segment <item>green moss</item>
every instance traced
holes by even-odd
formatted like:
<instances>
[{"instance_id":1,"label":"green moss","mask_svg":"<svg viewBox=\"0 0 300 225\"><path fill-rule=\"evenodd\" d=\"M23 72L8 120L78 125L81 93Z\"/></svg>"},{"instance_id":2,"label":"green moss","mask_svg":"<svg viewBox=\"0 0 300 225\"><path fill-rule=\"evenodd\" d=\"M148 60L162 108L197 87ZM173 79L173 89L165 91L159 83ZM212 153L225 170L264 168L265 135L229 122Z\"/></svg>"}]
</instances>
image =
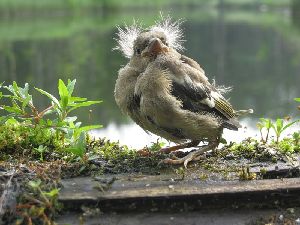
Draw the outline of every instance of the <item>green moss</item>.
<instances>
[{"instance_id":1,"label":"green moss","mask_svg":"<svg viewBox=\"0 0 300 225\"><path fill-rule=\"evenodd\" d=\"M165 156L156 152L148 156L141 156L137 151L133 149L129 149L127 146L121 145L117 142L112 142L108 140L102 139L97 140L93 140L88 143L88 157L91 163L97 163L101 162L101 170L105 173L111 173L134 172L141 172L154 173L158 172L162 166L159 165L159 163Z\"/></svg>"},{"instance_id":2,"label":"green moss","mask_svg":"<svg viewBox=\"0 0 300 225\"><path fill-rule=\"evenodd\" d=\"M39 146L46 146L49 151L48 157L54 152L61 153L61 151L64 147L64 143L62 137L57 135L52 129L48 128L46 129L40 126L31 126L27 124L23 123L17 124L10 124L0 125L0 160L4 160L11 156L18 158L18 156L24 155L24 153L33 160L38 159L39 155L34 149L39 148Z\"/></svg>"},{"instance_id":3,"label":"green moss","mask_svg":"<svg viewBox=\"0 0 300 225\"><path fill-rule=\"evenodd\" d=\"M143 157L136 150L131 149L124 145L121 145L117 142L113 142L104 139L92 140L88 134L86 137L86 143L84 156L80 157L67 150L70 144L73 144L67 142L62 132L57 132L53 129L40 126L34 126L24 123L8 123L0 126L0 160L21 160L25 159L29 161L42 160L49 161L49 162L61 159L67 163L73 163L77 169L74 171L74 175L84 174L99 173L144 172L155 173L162 167L157 164L167 156L157 153L161 145L159 142L155 143L148 148L151 149L151 155Z\"/></svg>"},{"instance_id":4,"label":"green moss","mask_svg":"<svg viewBox=\"0 0 300 225\"><path fill-rule=\"evenodd\" d=\"M278 150L282 152L283 153L293 153L295 152L295 148L296 146L294 145L294 141L290 138L285 138L277 144Z\"/></svg>"},{"instance_id":5,"label":"green moss","mask_svg":"<svg viewBox=\"0 0 300 225\"><path fill-rule=\"evenodd\" d=\"M228 147L227 145L229 152L230 152L236 156L242 156L246 158L252 158L255 153L257 153L258 141L254 139L247 139L239 143L231 143Z\"/></svg>"},{"instance_id":6,"label":"green moss","mask_svg":"<svg viewBox=\"0 0 300 225\"><path fill-rule=\"evenodd\" d=\"M299 135L298 137L299 133L297 132L296 132L291 136L293 137L286 137L284 138L280 141L278 143L274 141L271 143L271 147L272 147L282 154L294 154L300 152L300 148Z\"/></svg>"}]
</instances>

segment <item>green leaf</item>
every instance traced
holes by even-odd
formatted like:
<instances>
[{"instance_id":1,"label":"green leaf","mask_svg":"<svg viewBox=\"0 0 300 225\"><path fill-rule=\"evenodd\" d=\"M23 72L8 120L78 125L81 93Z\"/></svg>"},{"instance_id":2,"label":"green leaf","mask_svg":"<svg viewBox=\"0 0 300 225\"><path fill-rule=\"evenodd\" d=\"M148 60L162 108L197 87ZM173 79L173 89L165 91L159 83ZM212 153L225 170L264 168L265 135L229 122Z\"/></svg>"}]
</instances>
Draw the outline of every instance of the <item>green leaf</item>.
<instances>
[{"instance_id":1,"label":"green leaf","mask_svg":"<svg viewBox=\"0 0 300 225\"><path fill-rule=\"evenodd\" d=\"M87 100L87 98L75 97L71 97L73 96L69 97L69 101L73 103L73 102L80 101L78 102L85 101Z\"/></svg>"},{"instance_id":2,"label":"green leaf","mask_svg":"<svg viewBox=\"0 0 300 225\"><path fill-rule=\"evenodd\" d=\"M272 127L272 123L271 119L267 119L266 122L266 124L265 125L267 129L270 129Z\"/></svg>"},{"instance_id":3,"label":"green leaf","mask_svg":"<svg viewBox=\"0 0 300 225\"><path fill-rule=\"evenodd\" d=\"M68 113L78 108L83 107L91 106L92 105L101 103L103 101L84 101L86 102L76 103L69 104L69 106L74 106L68 110Z\"/></svg>"},{"instance_id":4,"label":"green leaf","mask_svg":"<svg viewBox=\"0 0 300 225\"><path fill-rule=\"evenodd\" d=\"M16 82L14 80L13 82L13 86L12 87L15 95L18 95L19 93L19 88Z\"/></svg>"},{"instance_id":5,"label":"green leaf","mask_svg":"<svg viewBox=\"0 0 300 225\"><path fill-rule=\"evenodd\" d=\"M43 192L43 194L45 194L47 196L52 198L58 195L60 190L61 189L56 188L54 189L53 189L49 192Z\"/></svg>"},{"instance_id":6,"label":"green leaf","mask_svg":"<svg viewBox=\"0 0 300 225\"><path fill-rule=\"evenodd\" d=\"M277 119L276 122L276 128L279 132L282 131L283 125L283 119Z\"/></svg>"},{"instance_id":7,"label":"green leaf","mask_svg":"<svg viewBox=\"0 0 300 225\"><path fill-rule=\"evenodd\" d=\"M86 102L74 103L70 104L70 106L79 107L84 107L89 106L94 104L98 104L102 102L103 101L84 101Z\"/></svg>"},{"instance_id":8,"label":"green leaf","mask_svg":"<svg viewBox=\"0 0 300 225\"><path fill-rule=\"evenodd\" d=\"M34 148L37 152L42 153L46 152L47 150L47 146L39 145L39 147L38 148Z\"/></svg>"},{"instance_id":9,"label":"green leaf","mask_svg":"<svg viewBox=\"0 0 300 225\"><path fill-rule=\"evenodd\" d=\"M46 124L47 122L47 126L52 126L53 122L52 120L48 119L47 120Z\"/></svg>"},{"instance_id":10,"label":"green leaf","mask_svg":"<svg viewBox=\"0 0 300 225\"><path fill-rule=\"evenodd\" d=\"M300 102L300 98L294 98L295 101Z\"/></svg>"},{"instance_id":11,"label":"green leaf","mask_svg":"<svg viewBox=\"0 0 300 225\"><path fill-rule=\"evenodd\" d=\"M12 118L7 119L5 123L7 125L11 124L12 125L18 125L19 123L15 118L11 117Z\"/></svg>"},{"instance_id":12,"label":"green leaf","mask_svg":"<svg viewBox=\"0 0 300 225\"><path fill-rule=\"evenodd\" d=\"M19 87L18 90L20 94L20 95L22 98L26 98L28 95L29 86L28 83L25 83L25 84L24 88Z\"/></svg>"},{"instance_id":13,"label":"green leaf","mask_svg":"<svg viewBox=\"0 0 300 225\"><path fill-rule=\"evenodd\" d=\"M16 114L12 113L10 114L9 114L5 116L1 116L0 119L0 125L2 125L6 123L7 121L8 120L12 118L15 119L12 117Z\"/></svg>"},{"instance_id":14,"label":"green leaf","mask_svg":"<svg viewBox=\"0 0 300 225\"><path fill-rule=\"evenodd\" d=\"M296 123L300 121L300 119L299 119L295 121L294 121L290 123L289 123L282 128L282 130L284 130Z\"/></svg>"},{"instance_id":15,"label":"green leaf","mask_svg":"<svg viewBox=\"0 0 300 225\"><path fill-rule=\"evenodd\" d=\"M61 107L65 110L68 104L69 97L69 93L68 89L64 83L60 78L59 80L58 87L59 91Z\"/></svg>"},{"instance_id":16,"label":"green leaf","mask_svg":"<svg viewBox=\"0 0 300 225\"><path fill-rule=\"evenodd\" d=\"M9 86L3 86L3 88L7 89L9 91L13 94L15 95L15 93L14 89L12 85L7 85Z\"/></svg>"},{"instance_id":17,"label":"green leaf","mask_svg":"<svg viewBox=\"0 0 300 225\"><path fill-rule=\"evenodd\" d=\"M2 106L2 108L8 112L13 113L22 114L23 111L19 108L17 107L6 106Z\"/></svg>"},{"instance_id":18,"label":"green leaf","mask_svg":"<svg viewBox=\"0 0 300 225\"><path fill-rule=\"evenodd\" d=\"M86 144L86 136L85 132L81 132L81 133L78 140L74 143L76 144L66 149L68 151L80 157L84 157L83 156L85 152Z\"/></svg>"},{"instance_id":19,"label":"green leaf","mask_svg":"<svg viewBox=\"0 0 300 225\"><path fill-rule=\"evenodd\" d=\"M91 130L101 128L104 126L100 125L90 125L88 126L80 127L78 130L81 132L85 132Z\"/></svg>"},{"instance_id":20,"label":"green leaf","mask_svg":"<svg viewBox=\"0 0 300 225\"><path fill-rule=\"evenodd\" d=\"M74 87L76 83L76 79L75 78L72 82L69 78L68 80L68 83L67 88L69 93L69 97L71 97L72 93L73 93Z\"/></svg>"},{"instance_id":21,"label":"green leaf","mask_svg":"<svg viewBox=\"0 0 300 225\"><path fill-rule=\"evenodd\" d=\"M61 106L58 100L54 96L47 92L41 89L37 88L34 88L42 94L47 96L60 110L61 108Z\"/></svg>"},{"instance_id":22,"label":"green leaf","mask_svg":"<svg viewBox=\"0 0 300 225\"><path fill-rule=\"evenodd\" d=\"M261 118L260 119L261 123L262 121L262 126L266 128L266 129L270 129L272 127L272 123L271 119Z\"/></svg>"},{"instance_id":23,"label":"green leaf","mask_svg":"<svg viewBox=\"0 0 300 225\"><path fill-rule=\"evenodd\" d=\"M27 97L23 99L22 106L22 110L26 109L25 108L29 103L29 101L30 103L32 99L30 95L27 96Z\"/></svg>"},{"instance_id":24,"label":"green leaf","mask_svg":"<svg viewBox=\"0 0 300 225\"><path fill-rule=\"evenodd\" d=\"M83 157L85 150L86 149L80 146L72 146L74 147L70 147L66 148L66 151L68 151L73 154L80 157Z\"/></svg>"}]
</instances>

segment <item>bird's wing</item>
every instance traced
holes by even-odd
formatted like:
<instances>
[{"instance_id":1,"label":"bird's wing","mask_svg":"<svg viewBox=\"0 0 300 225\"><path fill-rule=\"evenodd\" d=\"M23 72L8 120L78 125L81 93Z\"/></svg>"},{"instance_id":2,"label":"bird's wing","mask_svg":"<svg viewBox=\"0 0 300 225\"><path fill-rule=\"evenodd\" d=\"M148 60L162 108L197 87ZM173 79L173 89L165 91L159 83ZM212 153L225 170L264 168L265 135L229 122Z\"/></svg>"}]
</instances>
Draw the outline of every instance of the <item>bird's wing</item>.
<instances>
[{"instance_id":1,"label":"bird's wing","mask_svg":"<svg viewBox=\"0 0 300 225\"><path fill-rule=\"evenodd\" d=\"M185 62L183 62L182 66L187 68L180 70L179 75L177 71L171 72L172 88L170 93L182 102L182 108L195 112L207 112L215 114L227 120L230 120L235 117L235 112L233 108L229 102L218 92L216 88L203 78L205 75L199 70L196 71L192 69L185 65ZM187 64L190 66L190 63ZM199 77L199 79L196 78Z\"/></svg>"}]
</instances>

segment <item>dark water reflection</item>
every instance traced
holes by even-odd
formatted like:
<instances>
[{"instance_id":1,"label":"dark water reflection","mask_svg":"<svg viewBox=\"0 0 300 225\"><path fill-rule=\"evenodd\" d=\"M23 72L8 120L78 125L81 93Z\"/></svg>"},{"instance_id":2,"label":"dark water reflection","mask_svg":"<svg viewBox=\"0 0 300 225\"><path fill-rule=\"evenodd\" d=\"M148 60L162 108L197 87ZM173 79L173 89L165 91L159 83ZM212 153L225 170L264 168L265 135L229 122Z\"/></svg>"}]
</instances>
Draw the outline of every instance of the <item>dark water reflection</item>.
<instances>
[{"instance_id":1,"label":"dark water reflection","mask_svg":"<svg viewBox=\"0 0 300 225\"><path fill-rule=\"evenodd\" d=\"M300 35L298 17L288 9L263 11L259 10L231 10L203 9L199 8L187 12L183 10L174 11L169 14L176 18L186 18L183 27L186 39L185 54L197 60L204 68L210 78L215 78L218 84L223 84L235 87L230 94L231 101L236 108L254 108L253 122L260 117L280 117L288 115L297 115L296 104L292 99L300 96ZM105 100L103 104L93 108L92 121L88 121L87 109L79 111L79 117L87 123L100 123L106 125L111 123L122 124L129 120L122 116L113 99L113 91L118 69L127 62L118 52L110 51L115 45L113 38L116 32L115 25L130 21L133 17L144 20L146 24L150 24L157 19L158 11L152 11L142 15L135 12L119 14L109 13L98 15L52 17L6 20L0 21L0 73L1 81L9 82L16 80L21 84L26 82L55 94L58 78L77 78L77 95L87 97L92 100L100 99ZM45 99L36 96L36 103L42 107L46 106Z\"/></svg>"}]
</instances>

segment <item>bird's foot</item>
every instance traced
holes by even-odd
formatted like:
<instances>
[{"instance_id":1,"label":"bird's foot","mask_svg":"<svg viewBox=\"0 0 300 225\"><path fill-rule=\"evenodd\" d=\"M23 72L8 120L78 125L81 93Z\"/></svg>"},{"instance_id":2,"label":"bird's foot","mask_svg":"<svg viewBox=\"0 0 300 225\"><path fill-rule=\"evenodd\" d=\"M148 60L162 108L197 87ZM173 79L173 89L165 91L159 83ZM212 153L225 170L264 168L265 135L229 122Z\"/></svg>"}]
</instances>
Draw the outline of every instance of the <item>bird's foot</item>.
<instances>
[{"instance_id":1,"label":"bird's foot","mask_svg":"<svg viewBox=\"0 0 300 225\"><path fill-rule=\"evenodd\" d=\"M198 145L200 141L193 141L189 142L181 144L174 146L164 148L160 149L160 152L163 153L167 154L168 153L176 151L180 149L188 148L197 146Z\"/></svg>"},{"instance_id":2,"label":"bird's foot","mask_svg":"<svg viewBox=\"0 0 300 225\"><path fill-rule=\"evenodd\" d=\"M168 158L161 161L160 164L170 164L175 165L182 164L187 168L188 163L192 161L197 161L201 159L202 154L212 149L215 149L216 146L211 144L210 145L204 146L195 151L190 152L189 154L181 158L176 157L176 159L173 155L172 158Z\"/></svg>"}]
</instances>

